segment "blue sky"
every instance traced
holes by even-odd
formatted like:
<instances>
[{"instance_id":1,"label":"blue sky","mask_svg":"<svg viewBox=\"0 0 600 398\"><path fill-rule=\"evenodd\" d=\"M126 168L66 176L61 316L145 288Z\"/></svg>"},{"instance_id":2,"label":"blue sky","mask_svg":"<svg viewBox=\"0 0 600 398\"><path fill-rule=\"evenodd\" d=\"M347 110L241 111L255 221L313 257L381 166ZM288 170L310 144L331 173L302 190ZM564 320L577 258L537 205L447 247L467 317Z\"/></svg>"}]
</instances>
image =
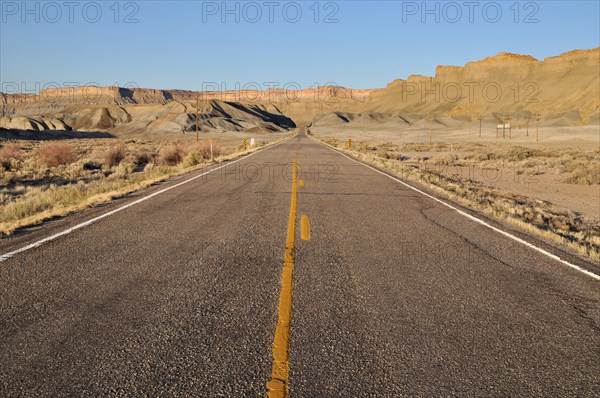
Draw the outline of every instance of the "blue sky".
<instances>
[{"instance_id":1,"label":"blue sky","mask_svg":"<svg viewBox=\"0 0 600 398\"><path fill-rule=\"evenodd\" d=\"M310 87L315 84L333 83L354 88L383 87L396 78L404 78L411 74L433 75L438 64L459 65L504 51L528 54L540 59L578 48L592 48L600 45L599 1L528 1L466 2L344 1L331 2L301 1L212 2L200 1L139 1L135 2L95 1L79 1L68 7L62 0L54 2L28 2L25 9L22 1L0 1L0 80L3 86L16 82L23 92L35 91L36 87L93 83L101 85L114 84L166 89L200 89L214 81L229 90L255 82L261 88L269 85Z\"/></svg>"}]
</instances>

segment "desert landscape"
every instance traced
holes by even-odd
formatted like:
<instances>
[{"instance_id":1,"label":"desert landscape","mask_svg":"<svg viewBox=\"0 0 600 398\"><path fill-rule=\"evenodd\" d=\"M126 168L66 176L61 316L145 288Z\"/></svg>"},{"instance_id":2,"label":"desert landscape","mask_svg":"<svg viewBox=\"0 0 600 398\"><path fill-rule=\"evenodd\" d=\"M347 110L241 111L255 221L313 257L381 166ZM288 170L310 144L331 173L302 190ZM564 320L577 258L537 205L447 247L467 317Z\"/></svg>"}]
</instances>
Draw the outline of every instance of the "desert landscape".
<instances>
[{"instance_id":1,"label":"desert landscape","mask_svg":"<svg viewBox=\"0 0 600 398\"><path fill-rule=\"evenodd\" d=\"M159 1L61 2L43 1L0 1L0 397L232 397L305 398L366 397L600 397L600 1L264 1Z\"/></svg>"},{"instance_id":2,"label":"desert landscape","mask_svg":"<svg viewBox=\"0 0 600 398\"><path fill-rule=\"evenodd\" d=\"M307 125L313 137L399 176L431 188L452 200L535 233L596 261L600 258L600 199L599 64L600 48L569 52L540 61L530 56L504 53L460 66L438 66L435 77L412 76L392 82L384 89L355 90L336 86L324 86L317 89L205 92L109 87L81 87L43 90L38 94L0 94L0 116L2 199L0 229L4 235L29 225L109 200L181 172L244 152L244 142L255 138L258 148L286 137L299 126ZM208 144L214 142L216 155L210 158ZM196 118L201 141L195 144Z\"/></svg>"}]
</instances>

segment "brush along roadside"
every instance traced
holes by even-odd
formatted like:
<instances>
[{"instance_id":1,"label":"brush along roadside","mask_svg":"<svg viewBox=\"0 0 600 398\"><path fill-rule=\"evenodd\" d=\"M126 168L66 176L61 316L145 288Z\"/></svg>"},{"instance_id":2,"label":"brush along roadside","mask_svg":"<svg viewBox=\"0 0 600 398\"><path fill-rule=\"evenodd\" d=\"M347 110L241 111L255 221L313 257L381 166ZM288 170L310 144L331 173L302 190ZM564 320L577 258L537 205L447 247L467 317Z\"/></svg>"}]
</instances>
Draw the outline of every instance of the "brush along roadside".
<instances>
[{"instance_id":1,"label":"brush along roadside","mask_svg":"<svg viewBox=\"0 0 600 398\"><path fill-rule=\"evenodd\" d=\"M389 143L377 144L356 141L350 149L344 139L315 137L329 145L362 161L380 168L408 181L419 183L440 195L484 214L510 223L551 241L565 246L572 251L593 261L600 261L600 226L597 222L572 211L557 208L550 202L512 193L473 179L468 174L448 172L453 168L448 166L465 166L465 160L478 163L481 168L485 169L487 161L494 161L494 165L502 164L523 165L534 163L533 170L539 170L539 166L556 169L570 174L566 179L569 183L587 185L600 183L595 171L600 162L600 156L595 153L588 153L575 156L569 152L552 156L551 152L530 153L527 149L521 148L494 150L490 151L483 147L456 148L454 153L462 151L470 153L460 159L457 155L448 153L445 146L434 147L417 144L408 144L401 148L397 145ZM411 152L411 157L401 154Z\"/></svg>"},{"instance_id":2,"label":"brush along roadside","mask_svg":"<svg viewBox=\"0 0 600 398\"><path fill-rule=\"evenodd\" d=\"M210 146L203 142L190 144L180 142L164 143L151 142L141 143L132 141L112 143L104 141L91 144L84 140L73 140L49 144L40 142L6 142L0 150L0 237L9 236L18 229L35 225L54 218L63 216L116 199L176 176L199 170L210 165L235 159L288 138L287 134L269 142L262 141L249 150L242 150L239 145L213 145L211 158Z\"/></svg>"}]
</instances>

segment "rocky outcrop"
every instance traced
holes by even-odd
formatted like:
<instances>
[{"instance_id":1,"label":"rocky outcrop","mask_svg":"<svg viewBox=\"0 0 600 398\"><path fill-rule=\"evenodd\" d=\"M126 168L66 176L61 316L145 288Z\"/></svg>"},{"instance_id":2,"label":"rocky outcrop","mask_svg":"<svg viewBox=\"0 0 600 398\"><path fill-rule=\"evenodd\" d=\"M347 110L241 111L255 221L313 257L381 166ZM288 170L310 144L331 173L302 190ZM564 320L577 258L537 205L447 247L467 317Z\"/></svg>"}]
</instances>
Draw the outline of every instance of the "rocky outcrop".
<instances>
[{"instance_id":1,"label":"rocky outcrop","mask_svg":"<svg viewBox=\"0 0 600 398\"><path fill-rule=\"evenodd\" d=\"M34 131L57 130L88 132L107 132L124 134L133 133L182 133L194 131L196 122L195 101L182 102L173 100L165 104L88 105L83 104L71 106L51 115L13 116L0 117L0 128L11 130L30 130ZM202 107L199 113L199 127L201 131L240 131L260 128L265 131L284 131L295 127L294 122L283 114L274 106L258 105L247 105L213 100L202 103ZM158 97L152 97L154 101Z\"/></svg>"},{"instance_id":2,"label":"rocky outcrop","mask_svg":"<svg viewBox=\"0 0 600 398\"><path fill-rule=\"evenodd\" d=\"M12 130L31 130L35 131L56 130L67 131L71 129L64 121L56 118L36 118L20 116L10 117L5 116L0 118L0 128Z\"/></svg>"},{"instance_id":3,"label":"rocky outcrop","mask_svg":"<svg viewBox=\"0 0 600 398\"><path fill-rule=\"evenodd\" d=\"M600 96L599 82L600 51L599 47L591 50L576 50L541 61L527 55L503 53L477 61L468 63L464 66L439 66L434 77L412 76L405 80L399 79L388 85L384 90L372 93L364 106L353 108L353 112L383 112L399 114L417 113L423 115L432 114L444 117L474 119L479 115L491 117L502 114L514 114L526 119L539 112L547 123L578 125L598 120Z\"/></svg>"},{"instance_id":4,"label":"rocky outcrop","mask_svg":"<svg viewBox=\"0 0 600 398\"><path fill-rule=\"evenodd\" d=\"M157 131L180 132L189 131L195 123L195 105L197 97L201 104L201 129L240 130L262 127L271 130L288 129L296 123L308 123L320 117L321 122L359 123L397 121L421 120L431 114L439 120L473 120L484 114L488 120L502 114L511 114L524 120L539 112L546 123L573 125L590 123L599 120L600 84L600 47L589 50L576 50L541 61L530 56L505 52L460 66L437 66L435 76L410 75L407 79L397 79L383 89L369 90L355 90L338 86L327 86L298 90L286 89L215 91L164 90L117 87L48 88L37 95L25 94L0 95L0 127L31 129L71 129L85 131ZM323 119L323 115L334 113L331 117Z\"/></svg>"},{"instance_id":5,"label":"rocky outcrop","mask_svg":"<svg viewBox=\"0 0 600 398\"><path fill-rule=\"evenodd\" d=\"M286 104L304 104L310 108L316 103L343 100L354 103L364 101L375 90L355 90L337 86L329 86L300 90L269 89L264 91L250 90L196 92L184 90L162 90L134 88L85 86L69 88L53 88L41 90L39 95L1 95L1 114L10 117L0 122L0 128L34 130L67 128L79 131L156 131L185 132L195 127L195 105L197 97L201 104L201 129L234 130L253 129L260 126L269 131L278 131L296 126L289 117L283 115L280 108ZM61 120L62 124L53 123L49 120ZM210 107L210 112L205 112L204 107Z\"/></svg>"}]
</instances>

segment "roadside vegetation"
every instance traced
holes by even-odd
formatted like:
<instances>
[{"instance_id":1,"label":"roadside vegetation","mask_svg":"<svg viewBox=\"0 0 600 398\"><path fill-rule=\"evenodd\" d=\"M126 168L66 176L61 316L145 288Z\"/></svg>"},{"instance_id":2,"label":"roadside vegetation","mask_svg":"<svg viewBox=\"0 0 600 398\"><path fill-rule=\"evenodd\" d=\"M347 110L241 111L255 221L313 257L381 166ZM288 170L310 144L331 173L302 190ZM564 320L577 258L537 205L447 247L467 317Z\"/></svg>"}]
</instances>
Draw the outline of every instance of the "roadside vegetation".
<instances>
[{"instance_id":1,"label":"roadside vegetation","mask_svg":"<svg viewBox=\"0 0 600 398\"><path fill-rule=\"evenodd\" d=\"M347 141L335 138L321 138L324 142L361 160L386 170L406 180L422 184L441 195L490 216L506 221L558 243L566 245L576 252L595 261L600 261L600 223L575 212L558 208L547 201L513 193L493 183L493 178L503 171L510 170L510 179L524 183L544 174L551 174L564 183L579 185L600 185L600 151L536 149L514 146L510 148L476 144L460 144L451 146L447 144L402 144L384 143L376 145L366 142L353 142L349 148ZM474 170L478 170L480 174L488 175L488 179L474 177Z\"/></svg>"},{"instance_id":2,"label":"roadside vegetation","mask_svg":"<svg viewBox=\"0 0 600 398\"><path fill-rule=\"evenodd\" d=\"M9 235L20 228L37 224L45 220L64 215L117 198L177 175L192 171L209 165L231 159L265 145L265 142L259 142L255 148L247 151L242 146L213 143L211 163L211 150L208 141L197 143L144 141L116 141L112 139L81 139L58 141L24 141L4 142L0 148L0 238Z\"/></svg>"}]
</instances>

